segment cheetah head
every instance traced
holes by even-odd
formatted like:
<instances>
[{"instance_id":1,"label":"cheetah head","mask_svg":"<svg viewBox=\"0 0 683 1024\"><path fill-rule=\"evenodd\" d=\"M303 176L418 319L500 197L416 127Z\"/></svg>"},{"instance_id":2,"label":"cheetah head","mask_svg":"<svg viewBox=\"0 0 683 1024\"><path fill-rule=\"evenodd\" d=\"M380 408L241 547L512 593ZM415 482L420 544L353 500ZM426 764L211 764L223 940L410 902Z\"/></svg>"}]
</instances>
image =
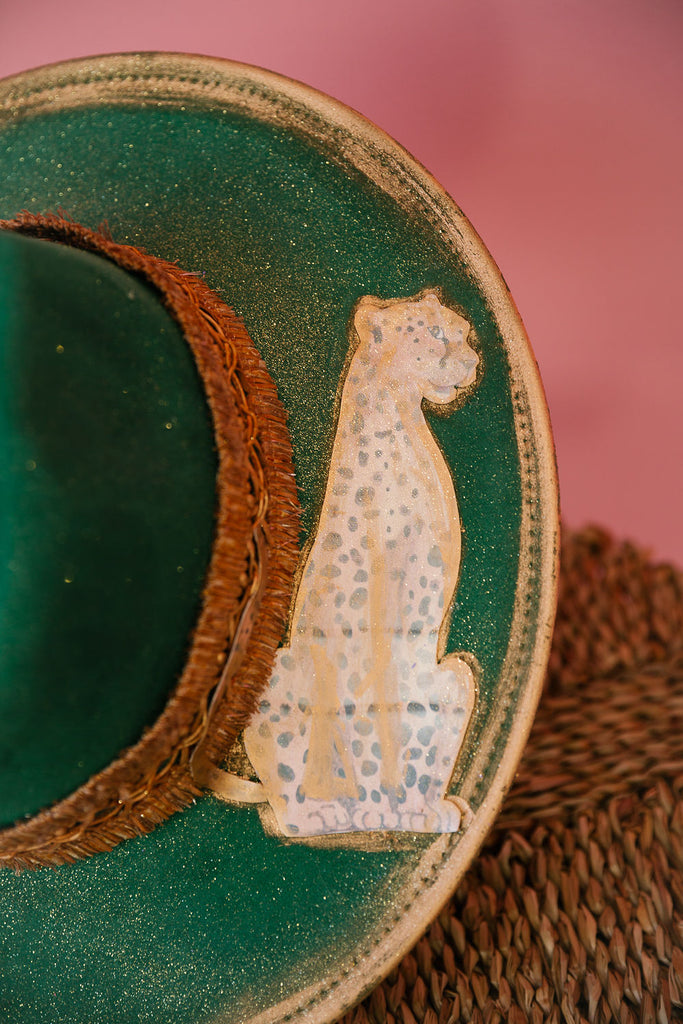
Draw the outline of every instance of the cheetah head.
<instances>
[{"instance_id":1,"label":"cheetah head","mask_svg":"<svg viewBox=\"0 0 683 1024\"><path fill-rule=\"evenodd\" d=\"M436 293L428 291L412 298L386 301L367 296L357 306L354 322L364 358L382 367L382 372L417 383L424 398L433 403L443 405L452 402L461 391L474 383L479 359L475 351L467 342L471 324L441 301Z\"/></svg>"}]
</instances>

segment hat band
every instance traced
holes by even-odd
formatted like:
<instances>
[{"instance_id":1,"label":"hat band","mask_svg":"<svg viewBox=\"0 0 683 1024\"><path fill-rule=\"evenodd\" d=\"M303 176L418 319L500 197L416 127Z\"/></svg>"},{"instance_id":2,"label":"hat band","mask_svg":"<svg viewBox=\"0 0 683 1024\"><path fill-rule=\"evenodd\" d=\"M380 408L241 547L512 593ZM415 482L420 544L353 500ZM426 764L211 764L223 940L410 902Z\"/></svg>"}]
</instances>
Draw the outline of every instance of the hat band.
<instances>
[{"instance_id":1,"label":"hat band","mask_svg":"<svg viewBox=\"0 0 683 1024\"><path fill-rule=\"evenodd\" d=\"M134 746L60 802L0 832L0 865L18 868L64 863L115 846L121 839L149 832L157 823L194 800L201 790L189 767L192 752L200 743L202 765L217 767L254 710L270 673L287 614L298 553L299 509L285 414L273 383L241 320L199 277L131 246L115 244L105 231L95 232L60 216L23 213L13 221L0 221L0 228L70 246L102 256L152 285L183 331L203 383L211 413L218 456L217 507L213 549L203 592L202 607L179 682L159 718Z\"/></svg>"}]
</instances>

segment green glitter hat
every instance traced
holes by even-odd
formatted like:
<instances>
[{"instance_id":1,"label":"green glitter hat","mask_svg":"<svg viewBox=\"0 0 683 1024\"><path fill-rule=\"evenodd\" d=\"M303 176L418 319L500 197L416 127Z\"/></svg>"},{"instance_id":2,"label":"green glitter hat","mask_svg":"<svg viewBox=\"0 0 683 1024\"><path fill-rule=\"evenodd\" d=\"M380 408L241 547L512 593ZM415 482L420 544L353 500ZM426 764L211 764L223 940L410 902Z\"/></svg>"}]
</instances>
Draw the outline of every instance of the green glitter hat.
<instances>
[{"instance_id":1,"label":"green glitter hat","mask_svg":"<svg viewBox=\"0 0 683 1024\"><path fill-rule=\"evenodd\" d=\"M50 870L0 873L0 918L9 921L0 1002L14 1021L257 1021L334 1019L387 971L449 895L482 841L516 769L542 682L555 603L557 508L553 451L542 390L520 320L492 260L458 208L401 148L352 111L296 83L222 60L158 54L104 57L37 70L0 83L0 219L0 313L5 363L0 424L4 441L0 735L0 851L10 866L62 863ZM393 827L386 813L361 842L341 840L332 826L320 841L299 842L273 831L270 808L242 805L266 733L279 750L291 742L261 706L243 745L232 743L265 689L294 588L280 668L298 630L316 543L345 556L344 482L336 480L337 424L360 390L350 366L395 366L395 332L413 330L426 308L430 335L422 354L452 358L458 329L462 396L446 400L438 381L417 398L414 413L444 489L458 499L457 563L443 569L446 539L430 547L423 579L450 578L439 638L439 665L460 666L475 687L445 799L463 811L460 830L441 833ZM349 815L349 773L334 762L336 718L305 750L319 775L300 791L322 800L325 757ZM361 519L382 524L399 511L376 485L354 489ZM411 714L440 715L438 698L407 699L379 705L375 733L395 729L387 709L411 705ZM383 784L362 789L381 806L405 790L378 753ZM397 665L431 632L425 612L396 643ZM284 801L295 745L273 762ZM201 782L220 792L235 779L232 807L203 792ZM368 634L388 602L369 596ZM415 532L431 499L405 508ZM398 578L378 553L370 575ZM318 532L331 514L344 517L344 531ZM287 434L271 380L287 415L296 483L294 489ZM435 760L424 732L416 757Z\"/></svg>"}]
</instances>

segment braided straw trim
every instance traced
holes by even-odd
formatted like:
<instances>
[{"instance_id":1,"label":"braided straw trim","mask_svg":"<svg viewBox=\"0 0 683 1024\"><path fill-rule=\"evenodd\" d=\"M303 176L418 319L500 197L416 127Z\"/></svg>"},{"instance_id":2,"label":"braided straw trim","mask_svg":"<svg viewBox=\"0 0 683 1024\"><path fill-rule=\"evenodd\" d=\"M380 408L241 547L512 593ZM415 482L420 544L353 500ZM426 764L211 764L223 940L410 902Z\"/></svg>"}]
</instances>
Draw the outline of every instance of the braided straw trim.
<instances>
[{"instance_id":1,"label":"braided straw trim","mask_svg":"<svg viewBox=\"0 0 683 1024\"><path fill-rule=\"evenodd\" d=\"M125 838L148 833L158 823L194 800L201 791L188 770L191 751L207 731L209 700L220 679L235 632L265 567L258 565L265 546L268 552L268 569L250 634L240 633L246 668L230 680L211 710L211 738L204 755L219 762L245 724L267 682L286 619L298 553L299 510L286 417L267 370L239 318L197 277L132 247L115 244L106 234L94 232L57 215L38 216L23 212L16 220L0 223L1 228L65 244L104 256L153 285L183 330L201 376L212 413L219 462L216 534L199 617L183 673L162 714L139 742L68 797L26 821L0 832L0 865L21 868L64 863L111 848Z\"/></svg>"},{"instance_id":2,"label":"braided straw trim","mask_svg":"<svg viewBox=\"0 0 683 1024\"><path fill-rule=\"evenodd\" d=\"M683 623L683 575L669 566L653 566L633 544L615 544L604 531L592 528L565 536L560 583L560 603L548 682L516 781L484 849L451 900L412 951L376 990L343 1018L344 1024L562 1024L635 1024L683 1020Z\"/></svg>"}]
</instances>

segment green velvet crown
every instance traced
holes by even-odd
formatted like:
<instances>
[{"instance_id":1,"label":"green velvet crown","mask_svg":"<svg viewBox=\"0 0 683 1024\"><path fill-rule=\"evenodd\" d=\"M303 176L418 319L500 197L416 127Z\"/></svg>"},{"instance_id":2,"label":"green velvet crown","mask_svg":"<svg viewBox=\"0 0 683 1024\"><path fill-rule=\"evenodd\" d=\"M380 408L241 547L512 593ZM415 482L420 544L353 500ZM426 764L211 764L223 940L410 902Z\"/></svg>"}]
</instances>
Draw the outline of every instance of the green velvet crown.
<instances>
[{"instance_id":1,"label":"green velvet crown","mask_svg":"<svg viewBox=\"0 0 683 1024\"><path fill-rule=\"evenodd\" d=\"M211 422L202 384L180 328L150 286L99 256L4 231L0 233L0 554L0 826L5 826L69 794L136 740L159 714L182 668L195 619L214 530L216 460Z\"/></svg>"}]
</instances>

